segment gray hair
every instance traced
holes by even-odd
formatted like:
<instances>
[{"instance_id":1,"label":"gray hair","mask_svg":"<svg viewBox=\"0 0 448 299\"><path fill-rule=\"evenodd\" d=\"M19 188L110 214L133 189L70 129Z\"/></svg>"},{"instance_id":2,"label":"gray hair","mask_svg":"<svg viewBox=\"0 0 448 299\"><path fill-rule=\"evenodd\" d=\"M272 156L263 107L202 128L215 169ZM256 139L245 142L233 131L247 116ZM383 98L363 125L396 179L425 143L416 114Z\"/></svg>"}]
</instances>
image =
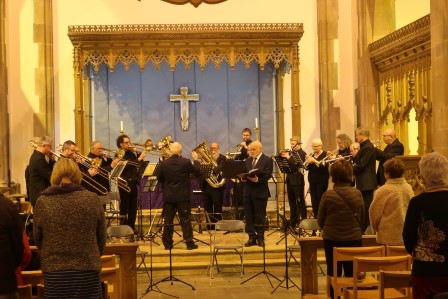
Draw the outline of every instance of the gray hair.
<instances>
[{"instance_id":1,"label":"gray hair","mask_svg":"<svg viewBox=\"0 0 448 299\"><path fill-rule=\"evenodd\" d=\"M362 127L358 127L356 130L356 132L357 132L362 135L368 138L369 138L370 132L369 134L369 129L366 127L360 126Z\"/></svg>"},{"instance_id":2,"label":"gray hair","mask_svg":"<svg viewBox=\"0 0 448 299\"><path fill-rule=\"evenodd\" d=\"M38 142L38 146L42 147L42 146L51 144L53 143L53 139L51 137L47 136L43 136L39 138Z\"/></svg>"},{"instance_id":3,"label":"gray hair","mask_svg":"<svg viewBox=\"0 0 448 299\"><path fill-rule=\"evenodd\" d=\"M447 183L448 169L448 161L446 157L436 152L433 152L423 156L419 162L420 173L424 180L426 185L426 187L430 187L440 185L444 185Z\"/></svg>"}]
</instances>

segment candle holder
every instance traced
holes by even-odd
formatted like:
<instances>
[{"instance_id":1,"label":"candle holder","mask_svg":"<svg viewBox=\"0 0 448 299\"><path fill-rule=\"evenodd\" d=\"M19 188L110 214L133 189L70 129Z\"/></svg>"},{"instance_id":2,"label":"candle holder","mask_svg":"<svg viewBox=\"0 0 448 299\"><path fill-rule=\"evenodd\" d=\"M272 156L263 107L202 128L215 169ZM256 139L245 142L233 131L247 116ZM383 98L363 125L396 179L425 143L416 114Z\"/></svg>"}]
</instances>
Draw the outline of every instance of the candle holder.
<instances>
[{"instance_id":1,"label":"candle holder","mask_svg":"<svg viewBox=\"0 0 448 299\"><path fill-rule=\"evenodd\" d=\"M255 137L258 142L259 140L259 128L257 127L255 128L254 129L255 133Z\"/></svg>"},{"instance_id":2,"label":"candle holder","mask_svg":"<svg viewBox=\"0 0 448 299\"><path fill-rule=\"evenodd\" d=\"M120 135L124 135L125 134L124 130L120 130Z\"/></svg>"}]
</instances>

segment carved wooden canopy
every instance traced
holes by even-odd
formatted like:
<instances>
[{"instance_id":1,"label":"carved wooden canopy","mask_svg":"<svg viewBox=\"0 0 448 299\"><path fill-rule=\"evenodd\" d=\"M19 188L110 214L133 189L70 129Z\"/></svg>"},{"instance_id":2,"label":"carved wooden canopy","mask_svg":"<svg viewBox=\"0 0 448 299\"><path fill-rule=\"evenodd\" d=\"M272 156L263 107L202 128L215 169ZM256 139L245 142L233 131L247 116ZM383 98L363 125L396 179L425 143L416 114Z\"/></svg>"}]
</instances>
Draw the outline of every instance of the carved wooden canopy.
<instances>
[{"instance_id":1,"label":"carved wooden canopy","mask_svg":"<svg viewBox=\"0 0 448 299\"><path fill-rule=\"evenodd\" d=\"M282 62L291 65L294 72L298 70L298 44L303 34L303 25L299 23L267 24L159 24L137 25L103 25L69 26L68 35L74 47L74 63L75 73L79 73L87 66L92 65L94 70L98 70L100 65L106 64L112 72L117 64L122 63L126 70L134 63L138 65L143 72L148 63L154 64L155 69L159 69L161 63L168 63L173 72L177 64L182 63L187 69L195 61L203 70L206 64L213 63L218 70L222 63L228 63L232 71L236 63L241 62L249 69L251 62L257 62L262 70L267 62L272 62L277 69Z\"/></svg>"}]
</instances>

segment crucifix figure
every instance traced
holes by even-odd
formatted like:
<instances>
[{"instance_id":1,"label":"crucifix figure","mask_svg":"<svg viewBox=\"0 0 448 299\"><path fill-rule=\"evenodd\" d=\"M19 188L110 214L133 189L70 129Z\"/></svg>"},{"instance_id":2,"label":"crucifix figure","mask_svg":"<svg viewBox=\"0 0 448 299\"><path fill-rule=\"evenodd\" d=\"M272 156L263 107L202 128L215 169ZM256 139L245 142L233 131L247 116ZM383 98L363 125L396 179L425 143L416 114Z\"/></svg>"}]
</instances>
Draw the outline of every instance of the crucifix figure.
<instances>
[{"instance_id":1,"label":"crucifix figure","mask_svg":"<svg viewBox=\"0 0 448 299\"><path fill-rule=\"evenodd\" d=\"M181 125L183 131L187 131L188 130L189 110L189 101L199 101L199 94L194 94L188 95L188 87L181 87L180 90L181 94L179 95L170 95L170 100L171 102L175 102L179 101L180 103Z\"/></svg>"}]
</instances>

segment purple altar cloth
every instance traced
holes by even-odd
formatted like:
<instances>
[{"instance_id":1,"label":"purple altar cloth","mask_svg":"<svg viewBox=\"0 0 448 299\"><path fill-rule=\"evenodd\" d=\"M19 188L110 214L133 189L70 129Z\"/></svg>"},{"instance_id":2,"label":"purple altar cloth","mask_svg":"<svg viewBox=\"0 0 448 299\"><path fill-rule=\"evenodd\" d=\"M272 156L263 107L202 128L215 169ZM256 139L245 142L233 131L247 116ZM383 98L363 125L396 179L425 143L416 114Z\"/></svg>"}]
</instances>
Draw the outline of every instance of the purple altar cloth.
<instances>
[{"instance_id":1,"label":"purple altar cloth","mask_svg":"<svg viewBox=\"0 0 448 299\"><path fill-rule=\"evenodd\" d=\"M158 182L154 190L154 191L143 192L148 179L149 178L145 177L140 180L139 189L140 201L142 209L158 209L162 208L163 204L163 193L161 184ZM231 190L234 184L230 179L226 179L226 187L224 193L224 199L223 206L231 206ZM203 207L203 201L201 193L197 195L195 194L191 202L191 206L192 208L200 206ZM199 185L197 179L192 179L191 184L192 190L200 190Z\"/></svg>"}]
</instances>

